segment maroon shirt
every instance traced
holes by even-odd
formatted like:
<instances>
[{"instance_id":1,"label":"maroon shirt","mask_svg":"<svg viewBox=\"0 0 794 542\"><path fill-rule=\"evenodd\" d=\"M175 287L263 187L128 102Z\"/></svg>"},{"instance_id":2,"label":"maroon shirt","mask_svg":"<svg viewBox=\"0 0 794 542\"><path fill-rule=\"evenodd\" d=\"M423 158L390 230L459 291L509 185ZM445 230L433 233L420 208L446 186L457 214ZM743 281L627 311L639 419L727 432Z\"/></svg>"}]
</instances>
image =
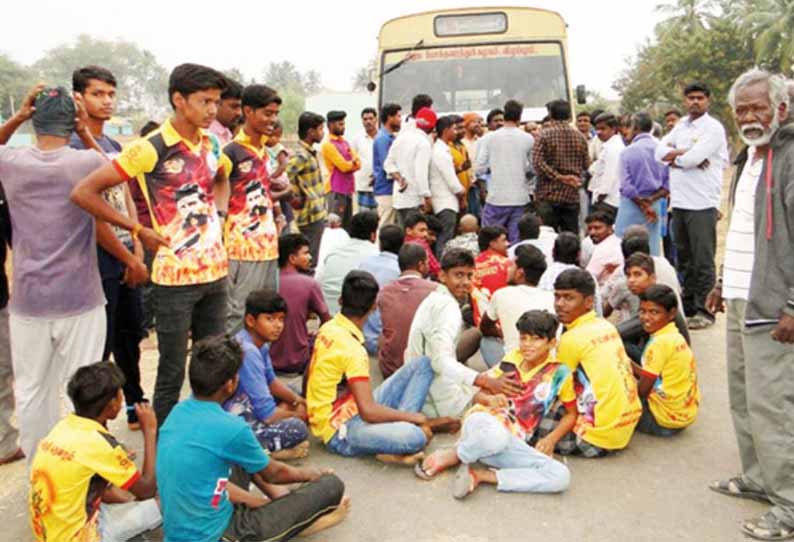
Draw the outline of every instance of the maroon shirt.
<instances>
[{"instance_id":1,"label":"maroon shirt","mask_svg":"<svg viewBox=\"0 0 794 542\"><path fill-rule=\"evenodd\" d=\"M286 317L284 330L280 338L271 344L270 355L274 368L279 371L288 372L303 372L309 360L310 353L309 335L306 323L310 312L316 313L324 320L330 318L328 309L324 300L319 283L310 276L294 271L289 271L282 269L279 276L279 293L285 299L288 309Z\"/></svg>"},{"instance_id":2,"label":"maroon shirt","mask_svg":"<svg viewBox=\"0 0 794 542\"><path fill-rule=\"evenodd\" d=\"M381 335L379 339L378 358L380 368L385 379L402 366L404 362L404 356L414 315L422 301L433 291L437 288L438 284L421 278L415 275L405 275L383 287L379 294L377 303L380 311L383 326Z\"/></svg>"}]
</instances>

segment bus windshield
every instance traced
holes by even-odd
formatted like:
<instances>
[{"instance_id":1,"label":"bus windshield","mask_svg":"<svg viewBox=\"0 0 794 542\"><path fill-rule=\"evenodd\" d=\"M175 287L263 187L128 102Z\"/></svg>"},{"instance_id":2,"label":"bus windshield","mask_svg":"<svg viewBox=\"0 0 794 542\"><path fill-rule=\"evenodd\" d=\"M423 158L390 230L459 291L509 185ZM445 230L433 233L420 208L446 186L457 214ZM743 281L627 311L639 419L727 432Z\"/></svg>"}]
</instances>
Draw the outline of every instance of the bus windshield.
<instances>
[{"instance_id":1,"label":"bus windshield","mask_svg":"<svg viewBox=\"0 0 794 542\"><path fill-rule=\"evenodd\" d=\"M513 43L430 48L424 48L413 51L384 51L382 61L381 104L393 102L401 105L404 111L410 111L411 98L418 93L430 94L434 101L434 110L441 112L486 111L493 108L502 107L507 100L514 99L524 104L525 109L545 108L545 104L555 99L566 99L569 95L561 45L557 43ZM385 72L410 54L410 59L392 72Z\"/></svg>"}]
</instances>

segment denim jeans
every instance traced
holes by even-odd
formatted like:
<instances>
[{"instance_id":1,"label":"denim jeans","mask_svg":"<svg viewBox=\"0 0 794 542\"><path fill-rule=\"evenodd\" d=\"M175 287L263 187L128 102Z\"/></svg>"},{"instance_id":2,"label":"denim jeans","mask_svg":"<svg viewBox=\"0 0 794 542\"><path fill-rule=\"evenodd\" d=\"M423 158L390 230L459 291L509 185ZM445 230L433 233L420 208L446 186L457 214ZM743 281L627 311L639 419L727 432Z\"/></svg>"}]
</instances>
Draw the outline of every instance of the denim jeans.
<instances>
[{"instance_id":1,"label":"denim jeans","mask_svg":"<svg viewBox=\"0 0 794 542\"><path fill-rule=\"evenodd\" d=\"M503 359L505 355L505 348L504 343L501 339L494 337L483 337L480 342L480 352L484 362L489 369L500 363Z\"/></svg>"},{"instance_id":2,"label":"denim jeans","mask_svg":"<svg viewBox=\"0 0 794 542\"><path fill-rule=\"evenodd\" d=\"M649 232L650 256L661 256L661 231L662 209L662 200L657 200L652 207L658 217L655 223L649 223L646 217L640 208L629 198L621 197L615 224L615 234L622 238L625 231L629 226L636 225L644 225Z\"/></svg>"},{"instance_id":3,"label":"denim jeans","mask_svg":"<svg viewBox=\"0 0 794 542\"><path fill-rule=\"evenodd\" d=\"M415 453L423 449L427 443L426 434L417 426L408 422L393 422L370 424L357 415L344 424L327 444L328 449L334 453L345 456L354 456L384 454L406 455ZM405 412L418 412L422 409L434 376L429 357L423 356L408 362L380 385L373 393L375 403Z\"/></svg>"},{"instance_id":4,"label":"denim jeans","mask_svg":"<svg viewBox=\"0 0 794 542\"><path fill-rule=\"evenodd\" d=\"M497 491L510 492L557 493L567 490L570 482L570 472L564 464L536 450L509 431L493 416L485 412L475 412L467 417L462 430L462 436L457 445L457 455L464 464L479 462L497 469Z\"/></svg>"},{"instance_id":5,"label":"denim jeans","mask_svg":"<svg viewBox=\"0 0 794 542\"><path fill-rule=\"evenodd\" d=\"M363 330L363 332L365 339L364 345L369 355L377 355L378 349L379 336L381 335L383 326L381 317L380 310L376 307L371 314L365 323Z\"/></svg>"},{"instance_id":6,"label":"denim jeans","mask_svg":"<svg viewBox=\"0 0 794 542\"><path fill-rule=\"evenodd\" d=\"M642 398L641 400L643 410L642 415L635 430L643 433L661 437L670 437L675 435L683 429L677 429L665 428L658 423L649 408L647 398Z\"/></svg>"},{"instance_id":7,"label":"denim jeans","mask_svg":"<svg viewBox=\"0 0 794 542\"><path fill-rule=\"evenodd\" d=\"M227 279L225 277L210 283L185 286L155 286L155 323L158 341L159 359L153 401L153 405L159 425L163 424L167 416L178 401L181 389L184 381L188 342L190 337L194 343L204 338L223 333L227 312Z\"/></svg>"}]
</instances>

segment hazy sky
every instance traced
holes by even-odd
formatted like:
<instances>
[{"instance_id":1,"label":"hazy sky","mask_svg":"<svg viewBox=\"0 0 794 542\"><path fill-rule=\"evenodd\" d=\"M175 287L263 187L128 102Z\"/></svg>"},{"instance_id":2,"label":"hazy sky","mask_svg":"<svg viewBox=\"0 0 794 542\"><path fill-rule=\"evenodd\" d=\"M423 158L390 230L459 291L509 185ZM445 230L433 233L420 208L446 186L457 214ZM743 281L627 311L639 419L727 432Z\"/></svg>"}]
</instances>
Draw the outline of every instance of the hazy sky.
<instances>
[{"instance_id":1,"label":"hazy sky","mask_svg":"<svg viewBox=\"0 0 794 542\"><path fill-rule=\"evenodd\" d=\"M472 6L505 5L510 1L468 0L403 0L386 2L341 0L330 2L298 0L229 0L217 2L174 0L139 0L121 3L91 0L76 2L40 0L31 5L20 1L3 4L4 25L0 49L19 62L30 63L39 58L42 52L83 33L107 39L124 38L152 51L163 65L169 68L186 61L198 62L222 69L237 67L250 77L260 77L264 67L270 61L290 60L302 70L314 69L320 71L325 87L334 90L349 90L354 72L376 54L379 27L389 18L426 10ZM605 1L571 0L532 0L525 4L559 11L569 25L569 52L573 85L581 84L613 98L611 84L625 65L625 61L650 34L659 17L653 8L660 0Z\"/></svg>"}]
</instances>

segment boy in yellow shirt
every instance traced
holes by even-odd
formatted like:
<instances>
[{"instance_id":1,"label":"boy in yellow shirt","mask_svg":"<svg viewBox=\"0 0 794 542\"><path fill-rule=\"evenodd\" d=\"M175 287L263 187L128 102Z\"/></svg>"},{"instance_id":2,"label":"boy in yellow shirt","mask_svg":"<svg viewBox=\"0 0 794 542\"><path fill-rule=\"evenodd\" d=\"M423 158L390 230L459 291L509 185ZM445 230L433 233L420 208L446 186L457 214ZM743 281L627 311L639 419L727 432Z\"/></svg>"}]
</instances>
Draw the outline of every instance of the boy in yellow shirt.
<instances>
[{"instance_id":1,"label":"boy in yellow shirt","mask_svg":"<svg viewBox=\"0 0 794 542\"><path fill-rule=\"evenodd\" d=\"M697 415L700 399L700 393L697 379L695 359L683 336L679 333L674 322L677 314L677 299L673 289L663 285L653 285L640 295L640 318L643 328L651 337L642 354L642 366L633 363L634 373L638 380L638 388L643 406L643 413L636 430L649 434L666 437L672 436L693 423Z\"/></svg>"},{"instance_id":2,"label":"boy in yellow shirt","mask_svg":"<svg viewBox=\"0 0 794 542\"><path fill-rule=\"evenodd\" d=\"M642 413L642 408L637 391L637 384L632 372L632 367L618 332L613 324L597 316L592 307L596 287L592 274L582 269L576 268L564 271L555 279L555 311L565 327L557 353L559 359L574 371L579 415L574 431L576 437L563 439L557 446L557 452L564 454L578 454L588 457L601 457L614 450L620 450L627 446Z\"/></svg>"},{"instance_id":3,"label":"boy in yellow shirt","mask_svg":"<svg viewBox=\"0 0 794 542\"><path fill-rule=\"evenodd\" d=\"M500 492L562 492L568 488L570 477L569 468L552 458L558 442L573 429L577 419L576 400L570 368L552 358L551 352L556 345L557 318L547 311L533 310L523 314L516 324L520 337L520 346L506 355L502 363L488 371L489 377L498 378L507 372L513 374L521 389L520 393L509 396L479 391L474 398L475 405L468 411L463 426L462 436L455 447L437 451L415 467L417 477L428 480L448 468L460 464L453 486L453 497L461 499L472 493L481 483L494 484ZM564 404L566 412L555 429L539 439L537 431L543 418L553 413L558 399ZM493 469L475 469L470 466L478 461Z\"/></svg>"}]
</instances>

